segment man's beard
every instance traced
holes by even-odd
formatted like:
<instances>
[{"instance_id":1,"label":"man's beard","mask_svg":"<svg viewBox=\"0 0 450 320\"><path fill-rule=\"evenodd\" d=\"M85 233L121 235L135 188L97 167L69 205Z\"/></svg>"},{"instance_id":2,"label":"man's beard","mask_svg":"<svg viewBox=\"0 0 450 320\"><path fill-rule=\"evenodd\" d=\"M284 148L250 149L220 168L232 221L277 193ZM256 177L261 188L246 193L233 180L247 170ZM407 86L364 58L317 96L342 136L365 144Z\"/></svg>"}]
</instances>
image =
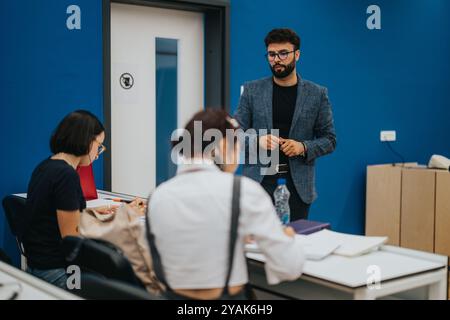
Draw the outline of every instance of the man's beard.
<instances>
[{"instance_id":1,"label":"man's beard","mask_svg":"<svg viewBox=\"0 0 450 320\"><path fill-rule=\"evenodd\" d=\"M288 65L276 64L272 66L270 66L273 74L275 78L281 79L285 78L291 74L295 68L296 62L294 58L293 61L289 64ZM283 66L284 68L278 71L275 70L276 65L277 66Z\"/></svg>"}]
</instances>

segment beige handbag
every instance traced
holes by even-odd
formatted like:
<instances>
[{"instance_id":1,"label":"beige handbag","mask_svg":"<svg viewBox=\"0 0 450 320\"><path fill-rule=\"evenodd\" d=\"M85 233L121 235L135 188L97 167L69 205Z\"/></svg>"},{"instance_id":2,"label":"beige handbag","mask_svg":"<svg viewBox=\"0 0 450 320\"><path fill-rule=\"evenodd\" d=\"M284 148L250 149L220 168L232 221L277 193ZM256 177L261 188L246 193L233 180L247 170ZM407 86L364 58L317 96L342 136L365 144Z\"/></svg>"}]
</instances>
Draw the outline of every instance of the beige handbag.
<instances>
[{"instance_id":1,"label":"beige handbag","mask_svg":"<svg viewBox=\"0 0 450 320\"><path fill-rule=\"evenodd\" d=\"M145 223L142 216L137 213L133 208L128 205L122 204L113 214L98 214L95 210L89 209L84 210L80 216L80 221L79 230L81 235L87 238L100 239L111 243L119 248L130 262L136 275L144 284L149 292L156 294L160 294L164 287L157 279L153 271L151 257L147 241L145 235Z\"/></svg>"}]
</instances>

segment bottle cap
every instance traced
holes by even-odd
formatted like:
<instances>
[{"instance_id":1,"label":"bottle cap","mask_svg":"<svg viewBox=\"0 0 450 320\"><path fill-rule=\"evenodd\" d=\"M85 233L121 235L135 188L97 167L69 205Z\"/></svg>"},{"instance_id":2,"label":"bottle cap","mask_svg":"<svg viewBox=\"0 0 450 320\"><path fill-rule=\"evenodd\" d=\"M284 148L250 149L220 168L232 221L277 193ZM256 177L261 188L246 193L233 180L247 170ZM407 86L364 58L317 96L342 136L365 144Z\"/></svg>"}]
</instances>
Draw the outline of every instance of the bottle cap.
<instances>
[{"instance_id":1,"label":"bottle cap","mask_svg":"<svg viewBox=\"0 0 450 320\"><path fill-rule=\"evenodd\" d=\"M277 180L277 184L280 185L286 185L286 179L284 178L280 178Z\"/></svg>"}]
</instances>

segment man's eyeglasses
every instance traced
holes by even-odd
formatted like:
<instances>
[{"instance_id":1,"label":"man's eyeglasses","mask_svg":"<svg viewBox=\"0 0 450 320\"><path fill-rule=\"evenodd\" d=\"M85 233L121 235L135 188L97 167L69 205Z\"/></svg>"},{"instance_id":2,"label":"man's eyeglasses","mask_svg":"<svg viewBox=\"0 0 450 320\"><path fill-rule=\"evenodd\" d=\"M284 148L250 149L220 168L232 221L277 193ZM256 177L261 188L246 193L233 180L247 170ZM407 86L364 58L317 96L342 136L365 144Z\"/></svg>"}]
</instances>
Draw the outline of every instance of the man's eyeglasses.
<instances>
[{"instance_id":1,"label":"man's eyeglasses","mask_svg":"<svg viewBox=\"0 0 450 320\"><path fill-rule=\"evenodd\" d=\"M277 52L271 51L267 52L265 56L266 56L269 61L274 61L277 56L282 61L287 59L290 53L292 53L296 51L297 50L292 50L294 51L285 51Z\"/></svg>"}]
</instances>

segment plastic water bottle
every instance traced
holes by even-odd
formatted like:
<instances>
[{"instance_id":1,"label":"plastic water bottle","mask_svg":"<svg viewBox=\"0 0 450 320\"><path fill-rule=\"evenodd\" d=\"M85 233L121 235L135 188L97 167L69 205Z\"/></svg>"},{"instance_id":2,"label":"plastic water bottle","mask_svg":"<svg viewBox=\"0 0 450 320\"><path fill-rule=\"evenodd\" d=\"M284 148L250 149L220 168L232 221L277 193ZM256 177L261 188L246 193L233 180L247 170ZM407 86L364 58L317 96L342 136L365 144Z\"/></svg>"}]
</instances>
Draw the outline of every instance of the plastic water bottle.
<instances>
[{"instance_id":1,"label":"plastic water bottle","mask_svg":"<svg viewBox=\"0 0 450 320\"><path fill-rule=\"evenodd\" d=\"M281 178L276 181L278 185L274 192L275 207L277 214L281 222L284 226L290 222L290 214L289 201L290 193L286 185L286 179Z\"/></svg>"}]
</instances>

